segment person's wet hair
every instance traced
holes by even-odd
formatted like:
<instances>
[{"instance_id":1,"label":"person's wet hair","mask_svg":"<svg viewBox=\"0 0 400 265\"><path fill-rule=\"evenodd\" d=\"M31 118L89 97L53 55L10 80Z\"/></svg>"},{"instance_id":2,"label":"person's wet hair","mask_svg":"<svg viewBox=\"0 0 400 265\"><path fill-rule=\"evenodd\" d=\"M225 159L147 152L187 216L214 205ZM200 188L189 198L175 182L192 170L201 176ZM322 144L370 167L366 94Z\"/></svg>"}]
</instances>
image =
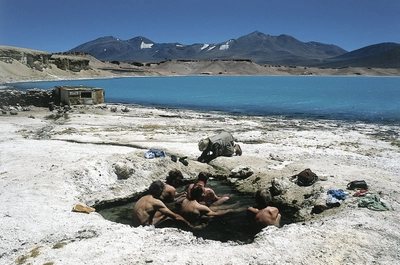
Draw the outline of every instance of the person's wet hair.
<instances>
[{"instance_id":1,"label":"person's wet hair","mask_svg":"<svg viewBox=\"0 0 400 265\"><path fill-rule=\"evenodd\" d=\"M211 174L204 172L200 172L198 175L197 179L198 181L202 181L206 184L209 178L209 175Z\"/></svg>"},{"instance_id":2,"label":"person's wet hair","mask_svg":"<svg viewBox=\"0 0 400 265\"><path fill-rule=\"evenodd\" d=\"M162 193L164 188L164 183L158 180L159 181L155 181L150 185L149 190L149 194L153 196L154 197L158 198Z\"/></svg>"},{"instance_id":3,"label":"person's wet hair","mask_svg":"<svg viewBox=\"0 0 400 265\"><path fill-rule=\"evenodd\" d=\"M182 185L183 180L183 176L181 171L177 169L175 169L170 171L167 177L166 178L166 183L172 186L177 187L181 185Z\"/></svg>"},{"instance_id":4,"label":"person's wet hair","mask_svg":"<svg viewBox=\"0 0 400 265\"><path fill-rule=\"evenodd\" d=\"M192 187L192 188L190 192L191 196L190 197L191 200L196 200L201 199L201 198L203 195L204 191L204 187L202 185L196 184Z\"/></svg>"},{"instance_id":5,"label":"person's wet hair","mask_svg":"<svg viewBox=\"0 0 400 265\"><path fill-rule=\"evenodd\" d=\"M261 209L271 205L271 197L272 199L271 193L267 190L258 190L255 195L255 199L258 207L259 208Z\"/></svg>"}]
</instances>

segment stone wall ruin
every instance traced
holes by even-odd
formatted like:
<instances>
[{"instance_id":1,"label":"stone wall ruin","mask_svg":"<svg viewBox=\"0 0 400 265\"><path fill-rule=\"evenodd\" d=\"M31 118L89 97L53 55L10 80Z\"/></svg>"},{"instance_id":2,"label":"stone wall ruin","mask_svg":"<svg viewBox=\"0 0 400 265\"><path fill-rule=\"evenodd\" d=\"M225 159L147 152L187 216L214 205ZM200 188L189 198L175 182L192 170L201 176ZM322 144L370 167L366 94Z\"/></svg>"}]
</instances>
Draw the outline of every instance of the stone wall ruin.
<instances>
[{"instance_id":1,"label":"stone wall ruin","mask_svg":"<svg viewBox=\"0 0 400 265\"><path fill-rule=\"evenodd\" d=\"M43 90L34 88L32 89L28 89L25 91L6 89L8 90L0 90L0 108L4 109L5 107L10 106L16 106L18 105L23 107L25 106L48 107L50 102L54 102L54 90Z\"/></svg>"}]
</instances>

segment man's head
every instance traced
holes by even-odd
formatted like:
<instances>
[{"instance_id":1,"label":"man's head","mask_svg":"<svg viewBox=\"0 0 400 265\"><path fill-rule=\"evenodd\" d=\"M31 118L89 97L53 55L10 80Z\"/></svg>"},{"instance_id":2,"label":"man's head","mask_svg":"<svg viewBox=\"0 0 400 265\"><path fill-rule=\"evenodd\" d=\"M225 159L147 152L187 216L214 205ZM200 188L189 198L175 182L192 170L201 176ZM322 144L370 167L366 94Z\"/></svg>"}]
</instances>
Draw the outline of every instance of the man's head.
<instances>
[{"instance_id":1,"label":"man's head","mask_svg":"<svg viewBox=\"0 0 400 265\"><path fill-rule=\"evenodd\" d=\"M209 142L210 142L208 138L206 138L201 140L200 140L198 144L198 147L200 151L205 151L207 148L209 144Z\"/></svg>"},{"instance_id":2,"label":"man's head","mask_svg":"<svg viewBox=\"0 0 400 265\"><path fill-rule=\"evenodd\" d=\"M211 174L204 172L200 172L197 177L197 181L202 181L204 184L205 186L207 182L209 178L209 176Z\"/></svg>"},{"instance_id":3,"label":"man's head","mask_svg":"<svg viewBox=\"0 0 400 265\"><path fill-rule=\"evenodd\" d=\"M190 192L191 196L191 200L199 200L197 201L201 200L204 195L204 187L202 185L196 184L192 187L192 188Z\"/></svg>"},{"instance_id":4,"label":"man's head","mask_svg":"<svg viewBox=\"0 0 400 265\"><path fill-rule=\"evenodd\" d=\"M260 190L262 189L258 190L257 191L255 195L255 199L257 204L259 208L264 208L270 205L271 205L272 197L270 192L269 191L269 190L264 189Z\"/></svg>"},{"instance_id":5,"label":"man's head","mask_svg":"<svg viewBox=\"0 0 400 265\"><path fill-rule=\"evenodd\" d=\"M160 181L155 181L150 185L149 190L149 194L156 198L159 198L161 195L163 191L164 187L164 183Z\"/></svg>"},{"instance_id":6,"label":"man's head","mask_svg":"<svg viewBox=\"0 0 400 265\"><path fill-rule=\"evenodd\" d=\"M176 169L169 171L169 173L167 177L166 178L166 183L176 188L182 185L183 177L182 173L180 170Z\"/></svg>"}]
</instances>

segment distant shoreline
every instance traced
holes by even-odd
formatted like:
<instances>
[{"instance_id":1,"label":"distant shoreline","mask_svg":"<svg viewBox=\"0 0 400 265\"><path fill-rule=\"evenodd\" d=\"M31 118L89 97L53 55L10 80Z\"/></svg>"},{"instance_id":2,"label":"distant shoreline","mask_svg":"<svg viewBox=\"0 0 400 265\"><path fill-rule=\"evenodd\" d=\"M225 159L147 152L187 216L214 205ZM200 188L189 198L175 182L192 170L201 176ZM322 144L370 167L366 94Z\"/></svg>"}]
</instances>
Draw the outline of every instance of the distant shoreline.
<instances>
[{"instance_id":1,"label":"distant shoreline","mask_svg":"<svg viewBox=\"0 0 400 265\"><path fill-rule=\"evenodd\" d=\"M118 79L123 78L157 78L157 77L161 78L172 77L170 78L177 77L198 77L205 76L203 77L212 76L219 77L227 75L159 75L157 76L122 76L90 77L76 78L54 79L43 79L21 80L16 80L9 82L5 82L0 80L0 90L5 89L9 86L14 84L25 83L53 82L72 81L77 81L81 80L85 81L90 80ZM380 78L384 77L385 78L400 78L400 75L361 75L363 76L357 75L228 75L233 77L252 76L256 77L259 76L282 77L349 77L349 78L353 77Z\"/></svg>"},{"instance_id":2,"label":"distant shoreline","mask_svg":"<svg viewBox=\"0 0 400 265\"><path fill-rule=\"evenodd\" d=\"M0 61L0 85L27 82L32 82L70 80L105 79L127 77L150 77L205 76L380 76L387 76L400 77L400 68L343 67L339 68L312 67L298 66L272 65L262 65L249 61L219 60L191 61L170 60L158 63L154 63L144 64L139 66L128 63L120 62L116 64L109 62L101 61L89 55L56 55L52 58L53 55L36 51L24 50L22 57L18 55L21 51L12 47L6 47L2 46L0 50L4 54Z\"/></svg>"}]
</instances>

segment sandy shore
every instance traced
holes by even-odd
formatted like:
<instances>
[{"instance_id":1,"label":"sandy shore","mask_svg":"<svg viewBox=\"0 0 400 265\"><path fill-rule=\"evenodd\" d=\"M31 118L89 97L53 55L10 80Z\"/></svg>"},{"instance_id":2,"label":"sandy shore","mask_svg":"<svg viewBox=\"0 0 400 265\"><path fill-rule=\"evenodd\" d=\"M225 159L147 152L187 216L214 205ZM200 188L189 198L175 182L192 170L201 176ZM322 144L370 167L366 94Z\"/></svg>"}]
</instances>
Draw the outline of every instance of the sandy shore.
<instances>
[{"instance_id":1,"label":"sandy shore","mask_svg":"<svg viewBox=\"0 0 400 265\"><path fill-rule=\"evenodd\" d=\"M4 114L0 116L0 228L0 264L400 264L399 184L400 164L399 140L390 135L399 135L400 126L384 126L368 124L346 124L330 121L285 120L276 118L231 116L218 113L200 113L189 111L148 108L129 106L129 112L122 112L119 105L117 112L111 112L109 104L104 106L75 108L67 115L56 119L49 117L51 113L47 109L31 107L30 111L21 111L16 115ZM348 181L364 179L369 185L369 191L380 196L392 209L388 211L376 211L358 207L359 197L348 196L339 208L330 209L303 222L286 225L280 228L270 227L263 229L251 244L231 242L224 243L194 237L193 233L172 228L133 227L108 221L96 212L88 214L73 212L72 207L78 203L92 205L100 201L129 196L133 193L143 191L153 180L164 179L168 171L175 168L180 169L186 178L194 178L201 170L225 175L239 166L251 168L255 173L246 180L237 181L237 186L257 189L267 185L272 179L290 176L306 168L310 168L325 180L316 183L323 193L330 189L345 189ZM242 146L243 157L218 158L208 165L197 162L197 141L221 129L231 131ZM163 149L169 154L188 156L189 166L174 162L170 158L145 159L142 154L152 148ZM132 175L126 179L117 178L115 167L121 164L133 169Z\"/></svg>"}]
</instances>

